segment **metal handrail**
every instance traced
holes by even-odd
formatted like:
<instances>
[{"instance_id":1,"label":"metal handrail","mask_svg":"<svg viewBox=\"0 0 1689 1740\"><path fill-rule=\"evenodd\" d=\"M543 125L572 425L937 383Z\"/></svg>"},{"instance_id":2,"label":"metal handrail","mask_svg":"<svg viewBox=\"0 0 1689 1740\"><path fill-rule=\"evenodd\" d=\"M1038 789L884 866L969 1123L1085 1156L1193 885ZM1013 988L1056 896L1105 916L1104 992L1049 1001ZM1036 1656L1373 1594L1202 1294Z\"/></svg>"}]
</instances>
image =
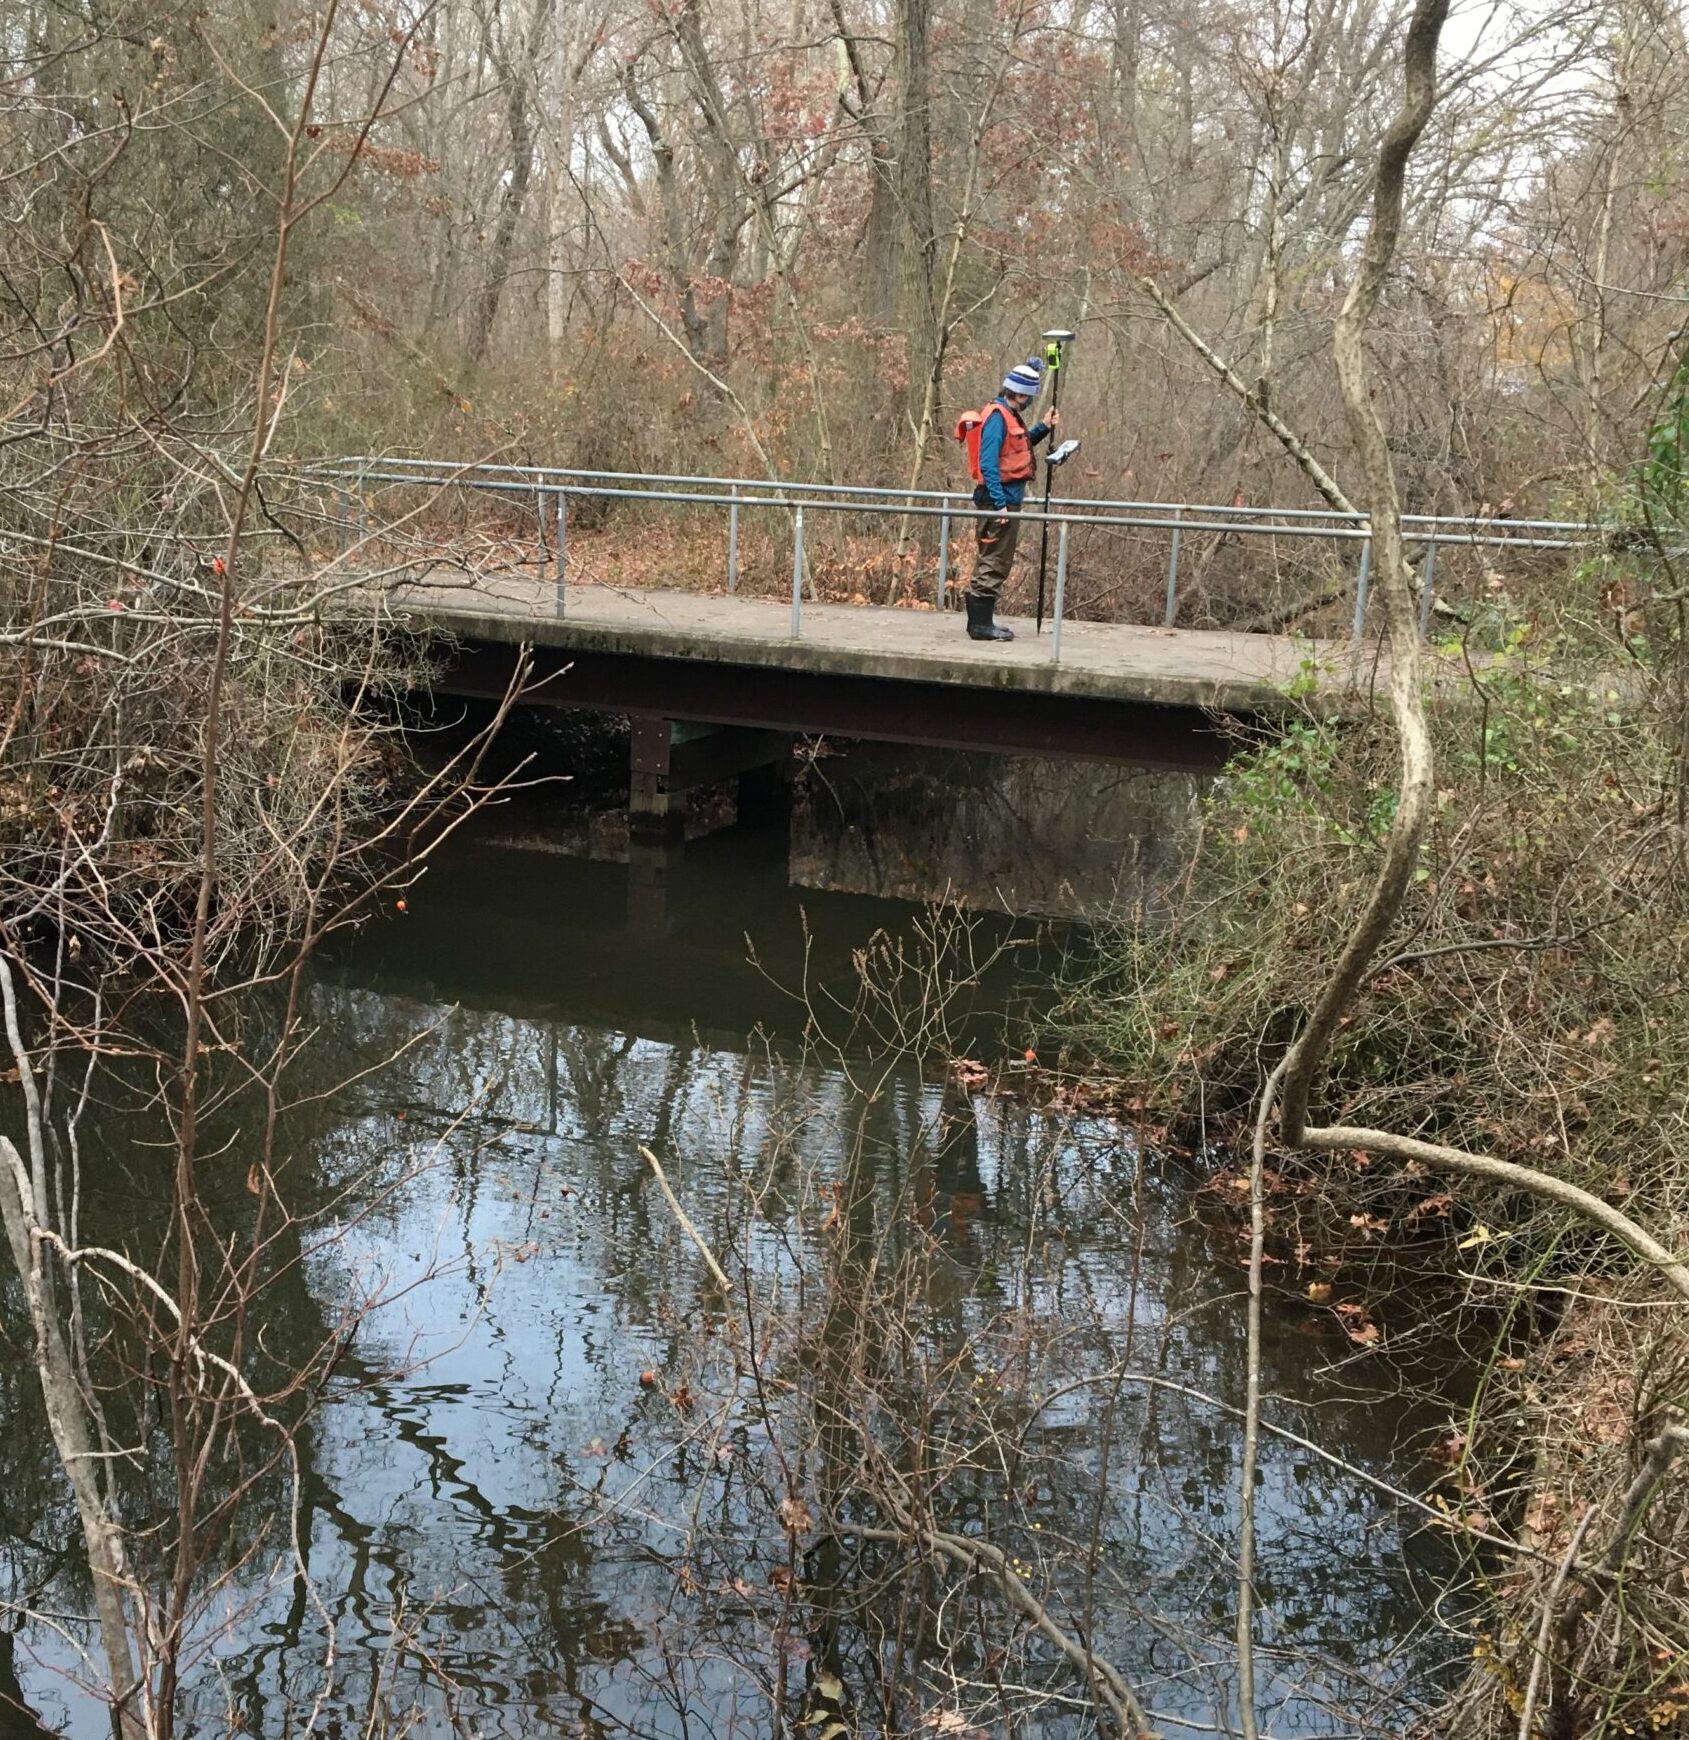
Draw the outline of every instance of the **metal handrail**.
<instances>
[{"instance_id":1,"label":"metal handrail","mask_svg":"<svg viewBox=\"0 0 1689 1740\"><path fill-rule=\"evenodd\" d=\"M384 478L392 482L466 482L484 474L511 479L510 487L563 487L579 494L641 494L657 500L676 499L644 487L633 490L582 487L595 480L644 486L658 484L735 489L745 491L776 491L809 504L818 494L846 498L839 506L848 506L861 497L861 511L874 512L876 502L905 503L929 502L972 511L971 491L915 489L747 477L622 472L603 469L430 460L388 455L356 455L304 462L300 474L381 481L377 468L427 468L416 476ZM1456 542L1442 533L1468 529L1478 541L1527 547L1565 547L1598 540L1610 529L1591 522L1402 513L1403 527L1435 529L1440 542ZM1177 503L1147 499L1063 497L1064 507L1134 514L1177 511L1182 515L1241 515L1258 530L1291 530L1259 521L1283 519L1364 529L1370 516L1328 508L1254 507L1238 504ZM1566 534L1539 546L1508 535L1514 529ZM748 500L744 505L793 506L796 500ZM1239 529L1230 523L1224 528L1199 527L1187 517L1183 522L1186 529ZM1492 536L1478 536L1487 527Z\"/></svg>"},{"instance_id":2,"label":"metal handrail","mask_svg":"<svg viewBox=\"0 0 1689 1740\"><path fill-rule=\"evenodd\" d=\"M903 491L887 491L899 500L830 500L806 493L748 498L743 494L559 483L578 474L537 469L505 479L478 477L473 466L439 473L394 473L368 469L355 473L302 471L301 475L342 484L349 482L441 487L461 485L489 492L529 496L542 489L589 497L714 506L820 510L885 516L937 518L981 514L969 496L928 496L947 505L905 505ZM1196 512L1250 512L1216 505L1149 503L1089 503L1063 497L1063 506L1047 513L1030 505L1019 510L1022 523L1110 527L1134 530L1177 530L1367 542L1372 536L1365 515L1352 522L1333 514L1334 523L1281 525L1258 519L1192 521L1181 516ZM1438 520L1421 537L1441 544L1522 549L1580 549L1604 535L1602 528L1576 526L1571 522L1503 522L1560 526L1589 534L1581 537L1512 537L1456 529L1493 522ZM729 484L741 493L746 486L741 480L681 479L701 485ZM634 477L638 474L579 473L583 476ZM794 490L832 490L834 486L796 486ZM1256 510L1290 514L1304 510Z\"/></svg>"},{"instance_id":3,"label":"metal handrail","mask_svg":"<svg viewBox=\"0 0 1689 1740\"><path fill-rule=\"evenodd\" d=\"M557 616L564 615L568 496L728 508L727 586L733 592L738 580L740 513L747 508L780 509L792 517L791 636L801 637L805 513L818 511L939 520L940 553L936 592L940 609L947 603L951 521L980 513L969 493L679 474L641 474L577 468L441 461L388 456L346 456L303 463L296 470L302 480L335 490L344 552L354 491L358 496L358 536L368 537L365 492L371 485L439 489L458 487L531 499L537 516L541 570L547 559L547 515L553 515ZM1058 571L1051 639L1052 660L1061 657L1069 538L1074 527L1171 534L1163 626L1177 621L1180 541L1186 532L1300 538L1361 544L1352 633L1353 648L1360 646L1369 589L1372 537L1369 517L1319 509L1066 498L1049 512L1030 505L1020 511L1021 522L1058 528ZM1402 515L1403 529L1424 545L1419 606L1422 633L1428 625L1439 545L1544 550L1580 549L1607 536L1605 528L1578 522L1539 520L1501 522L1452 516Z\"/></svg>"}]
</instances>

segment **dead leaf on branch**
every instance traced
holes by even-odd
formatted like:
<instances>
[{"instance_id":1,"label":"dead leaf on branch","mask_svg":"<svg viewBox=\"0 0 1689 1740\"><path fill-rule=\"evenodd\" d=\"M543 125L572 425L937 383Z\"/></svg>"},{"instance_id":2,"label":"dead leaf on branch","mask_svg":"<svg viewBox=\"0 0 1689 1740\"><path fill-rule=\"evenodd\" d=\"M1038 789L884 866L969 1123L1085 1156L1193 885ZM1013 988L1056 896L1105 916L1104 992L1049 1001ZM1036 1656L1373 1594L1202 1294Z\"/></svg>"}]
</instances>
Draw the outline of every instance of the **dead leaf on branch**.
<instances>
[{"instance_id":1,"label":"dead leaf on branch","mask_svg":"<svg viewBox=\"0 0 1689 1740\"><path fill-rule=\"evenodd\" d=\"M922 1720L922 1726L942 1735L956 1736L960 1740L985 1740L984 1731L972 1727L958 1711L939 1709L929 1712Z\"/></svg>"},{"instance_id":2,"label":"dead leaf on branch","mask_svg":"<svg viewBox=\"0 0 1689 1740\"><path fill-rule=\"evenodd\" d=\"M1341 1302L1333 1308L1343 1320L1345 1331L1351 1341L1360 1346L1372 1346L1382 1339L1382 1332L1364 1305L1354 1302Z\"/></svg>"}]
</instances>

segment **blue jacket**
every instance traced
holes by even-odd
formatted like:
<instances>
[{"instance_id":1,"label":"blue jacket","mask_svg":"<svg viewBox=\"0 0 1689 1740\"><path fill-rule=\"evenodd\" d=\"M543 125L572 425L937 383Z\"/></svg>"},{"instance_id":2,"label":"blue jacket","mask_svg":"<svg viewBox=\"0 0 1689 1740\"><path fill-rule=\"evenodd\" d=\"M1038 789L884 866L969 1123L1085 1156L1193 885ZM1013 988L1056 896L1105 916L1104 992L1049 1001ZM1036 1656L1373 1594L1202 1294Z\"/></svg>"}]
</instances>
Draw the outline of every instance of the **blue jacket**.
<instances>
[{"instance_id":1,"label":"blue jacket","mask_svg":"<svg viewBox=\"0 0 1689 1740\"><path fill-rule=\"evenodd\" d=\"M1000 459L1006 425L1004 417L987 416L981 431L979 449L980 468L983 481L975 490L976 505L983 507L988 505L1000 511L1007 506L1018 506L1022 503L1028 480L1004 482L1000 475ZM1048 425L1041 421L1027 429L1029 442L1034 448L1049 435ZM991 403L1003 406L1006 415L1018 415L999 394Z\"/></svg>"}]
</instances>

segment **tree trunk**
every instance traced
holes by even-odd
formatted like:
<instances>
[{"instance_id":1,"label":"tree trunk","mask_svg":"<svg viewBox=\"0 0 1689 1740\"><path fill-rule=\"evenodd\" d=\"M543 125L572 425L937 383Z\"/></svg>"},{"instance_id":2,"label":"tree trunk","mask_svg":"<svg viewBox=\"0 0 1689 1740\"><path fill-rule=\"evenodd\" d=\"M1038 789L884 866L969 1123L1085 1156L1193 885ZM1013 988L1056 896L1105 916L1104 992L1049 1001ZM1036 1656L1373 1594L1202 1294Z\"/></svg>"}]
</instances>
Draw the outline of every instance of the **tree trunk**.
<instances>
[{"instance_id":1,"label":"tree trunk","mask_svg":"<svg viewBox=\"0 0 1689 1740\"><path fill-rule=\"evenodd\" d=\"M472 318L468 349L471 365L479 365L485 358L509 273L517 227L522 216L533 169L535 142L531 106L534 79L546 16L545 8L536 7L521 60L514 68L489 40L489 52L508 89L505 123L510 150L510 167L501 196L486 280L476 302Z\"/></svg>"},{"instance_id":2,"label":"tree trunk","mask_svg":"<svg viewBox=\"0 0 1689 1740\"><path fill-rule=\"evenodd\" d=\"M896 165L896 188L903 221L903 252L907 293L907 317L910 340L910 396L912 409L919 406L937 346L938 312L935 303L935 264L937 241L934 228L930 95L930 0L898 0L897 19L898 153Z\"/></svg>"},{"instance_id":3,"label":"tree trunk","mask_svg":"<svg viewBox=\"0 0 1689 1740\"><path fill-rule=\"evenodd\" d=\"M547 205L547 336L552 370L558 373L564 361L568 299L566 277L566 224L571 205L569 198L571 159L574 131L574 109L569 63L569 43L565 0L554 0L553 12L550 101L552 138L546 177Z\"/></svg>"},{"instance_id":4,"label":"tree trunk","mask_svg":"<svg viewBox=\"0 0 1689 1740\"><path fill-rule=\"evenodd\" d=\"M146 1730L136 1710L137 1677L124 1593L130 1586L124 1555L124 1534L99 1481L99 1455L57 1311L45 1250L34 1232L41 1221L29 1172L11 1140L0 1135L0 1213L35 1338L35 1366L47 1412L47 1429L76 1503L94 1585L94 1605L118 1729L124 1740L138 1740ZM7 1024L16 1031L9 967L0 962L7 1001Z\"/></svg>"}]
</instances>

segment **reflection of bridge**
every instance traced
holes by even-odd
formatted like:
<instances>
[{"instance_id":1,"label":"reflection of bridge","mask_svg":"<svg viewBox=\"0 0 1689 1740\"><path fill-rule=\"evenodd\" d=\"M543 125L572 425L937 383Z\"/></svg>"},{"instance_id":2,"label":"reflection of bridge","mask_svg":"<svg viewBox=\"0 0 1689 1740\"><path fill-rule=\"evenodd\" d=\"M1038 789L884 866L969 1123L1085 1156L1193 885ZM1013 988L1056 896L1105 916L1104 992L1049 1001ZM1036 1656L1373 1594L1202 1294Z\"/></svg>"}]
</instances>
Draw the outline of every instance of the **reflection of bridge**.
<instances>
[{"instance_id":1,"label":"reflection of bridge","mask_svg":"<svg viewBox=\"0 0 1689 1740\"><path fill-rule=\"evenodd\" d=\"M798 1035L806 1020L799 998L812 1002L822 1026L831 1028L853 1001L859 984L856 950L879 929L907 924L909 907L848 892L812 898L789 883L782 840L772 831L725 831L687 851L683 866L638 851L626 867L546 850L511 847L479 825L431 861L424 886L410 897L404 922L378 926L319 975L434 1004L505 1013L528 1023L588 1026L676 1048L699 1044L738 1052L752 1033ZM1001 915L982 911L970 919L984 971L979 981L957 991L954 1012L958 1045L972 1036L963 1012L973 1008L988 1027L1021 998L1013 987L1035 970L1036 951L1030 942L996 961L995 945L1010 927ZM489 861L498 895L489 899Z\"/></svg>"},{"instance_id":2,"label":"reflection of bridge","mask_svg":"<svg viewBox=\"0 0 1689 1740\"><path fill-rule=\"evenodd\" d=\"M450 632L461 650L441 685L453 694L503 694L527 645L542 701L622 712L633 719L631 812L660 827L670 821L670 800L689 789L779 761L796 732L1187 769L1216 765L1222 746L1212 715L1251 716L1281 707L1286 685L1306 672L1316 690L1341 691L1355 680L1366 615L1371 545L1365 520L1328 511L1064 499L1047 517L1028 502L1028 543L1046 517L1053 557L1052 613L1046 633L1006 644L969 642L947 605L953 537L971 524L966 496L761 480L666 477L359 457L312 467L301 480L330 496L344 564L408 573L394 600L415 624ZM1328 579L1353 570L1352 632L1347 646L1280 635L1178 628L1181 539L1253 539L1270 567L1288 550L1319 555ZM724 593L579 585L569 575L568 502L574 497L726 518ZM935 610L814 603L804 517L895 520L897 535L936 526ZM1158 624L1076 621L1065 609L1069 546L1073 537L1128 536L1168 541L1165 605ZM466 491L489 496L532 528L538 561L524 570L513 555L488 573L431 560L414 530L444 496L461 505ZM1573 524L1407 516L1419 563L1422 623L1433 605L1437 550L1465 547L1564 550L1590 543L1596 528ZM748 512L782 521L791 545L789 600L738 597L740 515Z\"/></svg>"}]
</instances>

